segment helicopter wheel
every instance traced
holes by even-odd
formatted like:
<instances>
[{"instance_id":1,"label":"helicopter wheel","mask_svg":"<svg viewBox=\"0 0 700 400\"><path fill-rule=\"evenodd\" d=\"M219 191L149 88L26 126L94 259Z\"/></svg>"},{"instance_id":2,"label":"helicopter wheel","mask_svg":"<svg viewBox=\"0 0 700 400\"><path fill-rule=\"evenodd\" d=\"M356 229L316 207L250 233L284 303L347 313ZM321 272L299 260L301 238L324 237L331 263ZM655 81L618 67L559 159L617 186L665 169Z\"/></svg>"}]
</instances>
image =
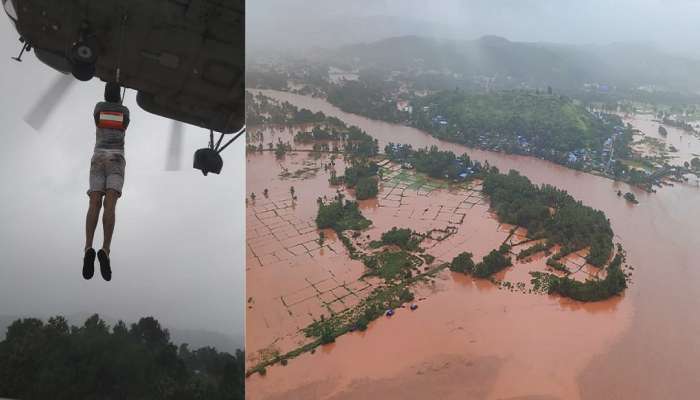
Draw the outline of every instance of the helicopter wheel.
<instances>
[{"instance_id":1,"label":"helicopter wheel","mask_svg":"<svg viewBox=\"0 0 700 400\"><path fill-rule=\"evenodd\" d=\"M194 168L202 171L205 176L209 173L219 174L221 172L223 165L223 161L221 157L218 152L214 149L210 148L203 148L196 151L194 157Z\"/></svg>"},{"instance_id":2,"label":"helicopter wheel","mask_svg":"<svg viewBox=\"0 0 700 400\"><path fill-rule=\"evenodd\" d=\"M194 163L193 167L202 171L205 177L209 173L220 174L223 167L223 160L220 154L223 151L238 138L245 133L245 125L237 132L224 145L223 140L225 134L221 133L218 140L215 145L214 138L214 131L210 129L210 136L209 147L196 150L194 157Z\"/></svg>"},{"instance_id":3,"label":"helicopter wheel","mask_svg":"<svg viewBox=\"0 0 700 400\"><path fill-rule=\"evenodd\" d=\"M80 41L73 45L71 52L71 56L74 62L79 63L90 64L94 64L97 60L97 52L94 46L91 46L88 42Z\"/></svg>"},{"instance_id":4,"label":"helicopter wheel","mask_svg":"<svg viewBox=\"0 0 700 400\"><path fill-rule=\"evenodd\" d=\"M77 62L73 64L72 73L75 78L81 81L89 81L95 76L96 72L96 65L93 63L90 64Z\"/></svg>"}]
</instances>

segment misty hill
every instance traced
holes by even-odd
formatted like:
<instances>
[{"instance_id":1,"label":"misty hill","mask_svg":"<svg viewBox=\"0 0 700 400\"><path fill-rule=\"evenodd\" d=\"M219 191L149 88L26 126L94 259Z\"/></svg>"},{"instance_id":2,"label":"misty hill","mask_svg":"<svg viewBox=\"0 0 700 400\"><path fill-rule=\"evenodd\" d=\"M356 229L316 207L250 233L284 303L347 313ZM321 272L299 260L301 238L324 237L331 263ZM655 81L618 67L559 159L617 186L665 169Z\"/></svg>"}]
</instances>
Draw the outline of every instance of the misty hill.
<instances>
[{"instance_id":1,"label":"misty hill","mask_svg":"<svg viewBox=\"0 0 700 400\"><path fill-rule=\"evenodd\" d=\"M362 68L378 68L405 71L441 71L462 74L468 77L493 77L538 86L550 85L559 88L577 88L586 83L592 83L629 88L645 85L654 85L664 89L683 92L695 92L700 90L700 61L666 53L650 45L638 44L614 44L603 46L562 45L543 43L513 42L501 37L485 36L476 40L463 41L412 36L401 36L368 43L344 46L323 55L328 59Z\"/></svg>"},{"instance_id":2,"label":"misty hill","mask_svg":"<svg viewBox=\"0 0 700 400\"><path fill-rule=\"evenodd\" d=\"M190 349L198 349L204 347L215 347L218 351L233 354L244 346L243 339L222 333L195 329L183 329L167 327L172 342L177 345L187 343ZM15 320L23 318L31 318L28 316L0 315L0 341L5 339L7 329ZM80 326L93 315L86 313L77 313L66 316L68 323L72 325ZM117 319L106 316L101 316L101 319L111 326L115 326L118 322ZM43 316L39 316L40 319L47 320L48 318Z\"/></svg>"},{"instance_id":3,"label":"misty hill","mask_svg":"<svg viewBox=\"0 0 700 400\"><path fill-rule=\"evenodd\" d=\"M294 18L276 18L272 21L267 21L270 15L260 16L258 23L249 24L249 32L246 39L247 58L266 53L278 54L283 53L297 55L315 48L324 48L329 49L357 43L377 41L386 38L417 34L421 32L430 32L437 35L443 33L438 25L414 19L380 15L367 17L348 16L319 19L317 15Z\"/></svg>"},{"instance_id":4,"label":"misty hill","mask_svg":"<svg viewBox=\"0 0 700 400\"><path fill-rule=\"evenodd\" d=\"M242 339L237 339L225 334L203 330L195 330L169 329L172 342L176 344L180 344L187 343L191 349L198 349L204 347L213 347L219 351L234 354L237 350L242 349L244 344Z\"/></svg>"}]
</instances>

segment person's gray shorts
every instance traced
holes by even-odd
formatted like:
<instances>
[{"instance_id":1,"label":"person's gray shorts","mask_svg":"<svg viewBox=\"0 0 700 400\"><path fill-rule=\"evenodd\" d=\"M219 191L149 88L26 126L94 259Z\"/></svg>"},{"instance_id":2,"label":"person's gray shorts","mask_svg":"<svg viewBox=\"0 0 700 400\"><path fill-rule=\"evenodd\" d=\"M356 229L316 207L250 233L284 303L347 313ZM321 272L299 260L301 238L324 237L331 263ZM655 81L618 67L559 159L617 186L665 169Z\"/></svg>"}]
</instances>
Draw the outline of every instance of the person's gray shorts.
<instances>
[{"instance_id":1,"label":"person's gray shorts","mask_svg":"<svg viewBox=\"0 0 700 400\"><path fill-rule=\"evenodd\" d=\"M93 192L98 192L105 193L109 189L115 190L121 196L124 180L126 162L124 156L120 154L100 153L95 153L91 160L90 177L89 179L90 183L88 195Z\"/></svg>"}]
</instances>

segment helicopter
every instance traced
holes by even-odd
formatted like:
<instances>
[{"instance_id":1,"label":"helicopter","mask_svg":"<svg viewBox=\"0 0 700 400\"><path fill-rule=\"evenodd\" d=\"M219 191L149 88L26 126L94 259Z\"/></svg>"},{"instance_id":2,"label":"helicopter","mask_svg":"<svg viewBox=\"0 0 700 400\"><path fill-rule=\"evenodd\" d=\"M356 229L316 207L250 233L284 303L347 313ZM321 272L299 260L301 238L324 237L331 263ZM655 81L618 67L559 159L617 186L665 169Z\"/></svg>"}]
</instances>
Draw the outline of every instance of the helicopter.
<instances>
[{"instance_id":1,"label":"helicopter","mask_svg":"<svg viewBox=\"0 0 700 400\"><path fill-rule=\"evenodd\" d=\"M209 133L208 146L195 152L194 167L205 173L220 173L224 163L219 154L245 132L244 100L245 68L245 9L244 0L25 0L2 0L4 10L19 34L21 48L14 60L20 62L26 53L33 52L38 60L60 73L25 120L35 129L39 131L70 86L79 81L89 81L95 78L119 84L123 88L136 90L136 102L143 110L174 121L166 166L168 170L179 169L184 123L207 129ZM234 136L224 143L226 135Z\"/></svg>"}]
</instances>

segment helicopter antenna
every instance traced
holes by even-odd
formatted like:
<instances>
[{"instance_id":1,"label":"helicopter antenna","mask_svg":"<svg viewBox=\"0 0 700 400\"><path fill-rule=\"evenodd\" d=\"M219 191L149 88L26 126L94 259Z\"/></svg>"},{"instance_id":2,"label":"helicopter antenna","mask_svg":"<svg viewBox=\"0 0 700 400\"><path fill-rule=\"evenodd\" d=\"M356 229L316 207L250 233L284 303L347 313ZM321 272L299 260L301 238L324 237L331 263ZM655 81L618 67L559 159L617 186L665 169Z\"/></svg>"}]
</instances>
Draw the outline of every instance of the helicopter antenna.
<instances>
[{"instance_id":1,"label":"helicopter antenna","mask_svg":"<svg viewBox=\"0 0 700 400\"><path fill-rule=\"evenodd\" d=\"M24 54L26 50L27 52L31 50L31 45L27 42L25 42L24 38L20 38L20 41L23 43L19 56L10 58L18 62L22 62L22 57Z\"/></svg>"},{"instance_id":2,"label":"helicopter antenna","mask_svg":"<svg viewBox=\"0 0 700 400\"><path fill-rule=\"evenodd\" d=\"M128 19L128 14L125 10L120 26L120 36L119 53L117 61L116 76L116 83L120 83L121 73L121 64L124 46L125 38L125 29Z\"/></svg>"}]
</instances>

